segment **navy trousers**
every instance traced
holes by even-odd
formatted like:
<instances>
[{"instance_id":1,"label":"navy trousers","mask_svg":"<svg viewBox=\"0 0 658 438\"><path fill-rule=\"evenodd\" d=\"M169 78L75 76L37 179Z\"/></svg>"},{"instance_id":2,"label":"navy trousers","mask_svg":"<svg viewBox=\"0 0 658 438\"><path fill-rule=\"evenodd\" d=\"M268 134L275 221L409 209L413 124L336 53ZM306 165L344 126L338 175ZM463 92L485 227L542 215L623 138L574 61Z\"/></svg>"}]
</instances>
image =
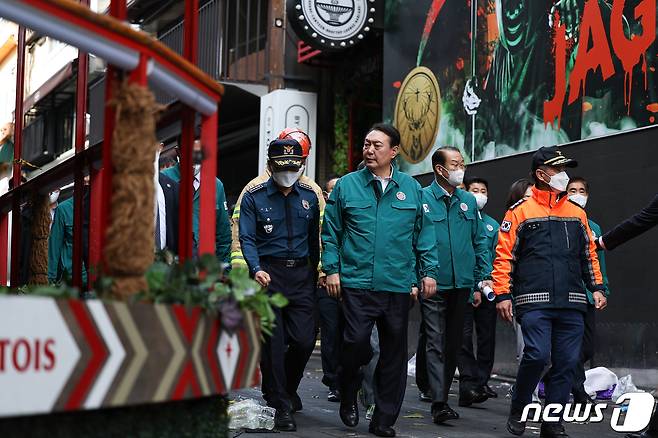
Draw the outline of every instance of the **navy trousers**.
<instances>
[{"instance_id":1,"label":"navy trousers","mask_svg":"<svg viewBox=\"0 0 658 438\"><path fill-rule=\"evenodd\" d=\"M271 277L269 293L281 293L290 301L283 309L273 308L276 320L272 335L265 338L261 353L262 393L267 405L276 409L288 411L292 408L291 399L296 393L303 375L304 369L314 349L316 332L314 311L315 299L315 270L308 266L289 268L262 262L261 266Z\"/></svg>"},{"instance_id":2,"label":"navy trousers","mask_svg":"<svg viewBox=\"0 0 658 438\"><path fill-rule=\"evenodd\" d=\"M338 372L340 352L342 342L343 320L342 310L339 300L328 295L326 288L317 288L317 295L320 327L321 345L321 357L323 373L322 383L327 386L330 390L337 390L339 386L338 379Z\"/></svg>"},{"instance_id":3,"label":"navy trousers","mask_svg":"<svg viewBox=\"0 0 658 438\"><path fill-rule=\"evenodd\" d=\"M518 371L514 392L512 398L512 412L520 413L527 404L531 403L533 391L539 382L545 367L550 360L553 364L549 374L549 380L546 390L546 404L555 403L564 404L568 402L574 380L576 370L580 360L582 339L584 334L584 314L580 311L568 309L541 309L524 312L519 318L525 345L522 359Z\"/></svg>"}]
</instances>

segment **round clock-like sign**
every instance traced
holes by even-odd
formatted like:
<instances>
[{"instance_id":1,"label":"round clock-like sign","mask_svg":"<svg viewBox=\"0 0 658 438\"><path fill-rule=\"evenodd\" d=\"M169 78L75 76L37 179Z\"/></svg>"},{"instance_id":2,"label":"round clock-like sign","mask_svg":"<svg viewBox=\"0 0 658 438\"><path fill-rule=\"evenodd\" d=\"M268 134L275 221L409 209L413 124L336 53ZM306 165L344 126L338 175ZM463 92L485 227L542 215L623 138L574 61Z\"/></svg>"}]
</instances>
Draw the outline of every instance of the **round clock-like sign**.
<instances>
[{"instance_id":1,"label":"round clock-like sign","mask_svg":"<svg viewBox=\"0 0 658 438\"><path fill-rule=\"evenodd\" d=\"M354 46L363 39L371 29L375 21L376 0L287 0L287 14L290 22L297 33L306 43L322 50L336 51Z\"/></svg>"},{"instance_id":2,"label":"round clock-like sign","mask_svg":"<svg viewBox=\"0 0 658 438\"><path fill-rule=\"evenodd\" d=\"M441 97L438 82L432 71L425 67L417 67L410 72L405 79L398 93L395 111L395 125L400 132L401 138L401 153L405 160L413 164L419 163L427 157L436 139L438 132L441 114Z\"/></svg>"}]
</instances>

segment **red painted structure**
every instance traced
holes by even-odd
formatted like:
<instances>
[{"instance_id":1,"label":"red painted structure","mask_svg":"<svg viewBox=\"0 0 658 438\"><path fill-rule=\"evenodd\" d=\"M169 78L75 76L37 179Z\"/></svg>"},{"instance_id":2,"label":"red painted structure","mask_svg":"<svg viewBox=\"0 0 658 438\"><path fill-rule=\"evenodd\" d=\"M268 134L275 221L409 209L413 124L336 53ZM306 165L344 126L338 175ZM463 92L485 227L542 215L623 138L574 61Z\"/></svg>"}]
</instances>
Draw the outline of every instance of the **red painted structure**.
<instances>
[{"instance_id":1,"label":"red painted structure","mask_svg":"<svg viewBox=\"0 0 658 438\"><path fill-rule=\"evenodd\" d=\"M74 285L83 288L82 281L82 212L83 176L88 168L91 179L89 247L90 281L94 280L94 271L103 264L102 255L105 241L111 237L106 235L110 209L112 171L111 162L111 144L114 127L114 113L108 103L112 97L112 84L124 77L130 82L146 86L148 78L184 103L181 110L183 122L181 171L179 257L182 262L192 256L192 151L195 114L201 112L201 139L203 151L200 191L200 254L215 253L215 209L217 157L218 107L223 91L223 87L195 67L198 27L198 0L185 0L184 59L154 39L133 30L123 22L126 16L126 0L111 0L110 17L90 13L86 7L88 0L81 0L82 6L67 0L3 0L0 4L0 16L19 23L18 59L15 114L22 115L24 95L25 28L29 27L43 35L50 36L79 48L75 138L75 156L21 186L20 167L23 120L21 116L16 117L15 127L13 188L0 198L0 284L7 284L7 254L11 253L11 286L19 286L20 232L20 206L32 190L41 190L44 194L66 181L74 180L74 241L73 274ZM102 151L84 149L87 90L88 52L107 59L106 102ZM12 212L12 239L8 242L8 212ZM94 168L92 164L99 154L102 158L102 167ZM124 65L111 65L114 60Z\"/></svg>"}]
</instances>

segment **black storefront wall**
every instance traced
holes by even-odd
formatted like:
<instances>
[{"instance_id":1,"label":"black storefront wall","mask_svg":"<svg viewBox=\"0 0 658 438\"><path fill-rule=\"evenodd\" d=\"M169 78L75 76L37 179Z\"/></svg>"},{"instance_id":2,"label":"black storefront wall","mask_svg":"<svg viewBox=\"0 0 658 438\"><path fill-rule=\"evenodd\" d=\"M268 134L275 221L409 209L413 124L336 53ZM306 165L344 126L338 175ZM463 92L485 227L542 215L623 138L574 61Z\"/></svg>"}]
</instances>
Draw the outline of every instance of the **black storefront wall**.
<instances>
[{"instance_id":1,"label":"black storefront wall","mask_svg":"<svg viewBox=\"0 0 658 438\"><path fill-rule=\"evenodd\" d=\"M632 374L635 384L650 388L658 388L658 298L658 227L606 254L611 293L608 307L597 315L597 350L594 363L614 370L619 375ZM658 143L658 128L648 128L575 143L562 147L563 153L579 161L579 167L568 172L572 176L581 175L590 182L591 191L587 209L588 215L601 226L604 232L645 206L658 191L658 155L655 148ZM502 220L508 188L516 180L529 174L531 152L474 164L468 167L466 175L483 177L490 182L489 200L485 211L498 221ZM516 353L514 332L509 324L499 322L498 328L495 372L513 376L516 371ZM432 181L432 175L423 175L418 178L424 187ZM413 312L412 339L417 331L417 311Z\"/></svg>"}]
</instances>

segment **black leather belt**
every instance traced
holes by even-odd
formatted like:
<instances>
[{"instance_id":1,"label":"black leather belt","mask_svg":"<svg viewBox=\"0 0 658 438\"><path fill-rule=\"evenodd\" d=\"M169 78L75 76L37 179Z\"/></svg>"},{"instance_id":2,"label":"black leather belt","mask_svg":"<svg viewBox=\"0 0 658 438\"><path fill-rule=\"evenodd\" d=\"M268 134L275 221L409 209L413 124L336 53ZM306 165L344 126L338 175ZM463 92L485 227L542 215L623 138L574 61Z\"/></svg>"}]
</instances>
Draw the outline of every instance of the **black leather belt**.
<instances>
[{"instance_id":1,"label":"black leather belt","mask_svg":"<svg viewBox=\"0 0 658 438\"><path fill-rule=\"evenodd\" d=\"M308 258L288 259L273 257L261 257L261 261L272 265L281 266L288 268L302 267L308 265Z\"/></svg>"}]
</instances>

